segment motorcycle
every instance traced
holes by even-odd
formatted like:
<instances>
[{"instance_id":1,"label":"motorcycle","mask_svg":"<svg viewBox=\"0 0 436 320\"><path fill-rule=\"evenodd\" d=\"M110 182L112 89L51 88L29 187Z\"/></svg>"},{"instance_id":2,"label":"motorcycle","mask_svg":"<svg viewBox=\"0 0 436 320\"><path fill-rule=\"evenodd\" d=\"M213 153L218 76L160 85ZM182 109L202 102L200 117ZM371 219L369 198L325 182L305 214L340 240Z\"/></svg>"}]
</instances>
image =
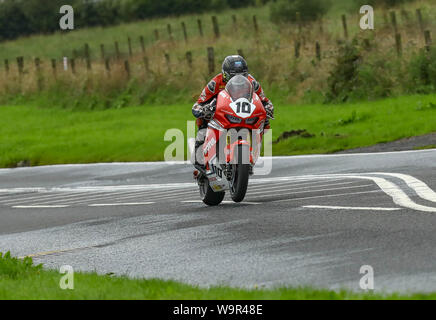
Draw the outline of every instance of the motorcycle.
<instances>
[{"instance_id":1,"label":"motorcycle","mask_svg":"<svg viewBox=\"0 0 436 320\"><path fill-rule=\"evenodd\" d=\"M241 202L246 194L249 178L253 173L253 168L260 154L265 122L267 118L267 114L259 97L253 91L253 86L247 78L241 75L235 75L227 84L225 89L218 94L216 102L208 106L212 115L208 125L205 140L201 149L204 160L203 166L196 166L200 173L196 177L202 201L209 206L219 205L223 201L226 191L229 190L233 202Z\"/></svg>"}]
</instances>

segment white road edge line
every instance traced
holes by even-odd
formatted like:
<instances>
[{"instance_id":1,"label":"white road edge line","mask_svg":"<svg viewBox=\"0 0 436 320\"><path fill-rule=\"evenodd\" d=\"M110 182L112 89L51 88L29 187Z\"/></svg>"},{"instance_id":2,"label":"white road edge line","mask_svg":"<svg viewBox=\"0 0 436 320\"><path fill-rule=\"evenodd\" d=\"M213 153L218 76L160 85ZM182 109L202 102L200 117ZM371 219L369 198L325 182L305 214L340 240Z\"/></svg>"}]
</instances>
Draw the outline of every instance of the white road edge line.
<instances>
[{"instance_id":1,"label":"white road edge line","mask_svg":"<svg viewBox=\"0 0 436 320\"><path fill-rule=\"evenodd\" d=\"M348 210L365 210L384 211L393 211L402 210L402 208L394 208L374 207L357 207L337 206L333 206L315 205L307 205L301 207L306 208L325 209L329 209Z\"/></svg>"},{"instance_id":2,"label":"white road edge line","mask_svg":"<svg viewBox=\"0 0 436 320\"><path fill-rule=\"evenodd\" d=\"M94 204L90 204L87 206L92 207L97 207L114 206L131 206L146 205L153 204L156 202L134 202L130 203L110 203Z\"/></svg>"},{"instance_id":3,"label":"white road edge line","mask_svg":"<svg viewBox=\"0 0 436 320\"><path fill-rule=\"evenodd\" d=\"M30 209L35 208L65 208L70 206L68 205L19 205L15 206L12 206L12 208Z\"/></svg>"}]
</instances>

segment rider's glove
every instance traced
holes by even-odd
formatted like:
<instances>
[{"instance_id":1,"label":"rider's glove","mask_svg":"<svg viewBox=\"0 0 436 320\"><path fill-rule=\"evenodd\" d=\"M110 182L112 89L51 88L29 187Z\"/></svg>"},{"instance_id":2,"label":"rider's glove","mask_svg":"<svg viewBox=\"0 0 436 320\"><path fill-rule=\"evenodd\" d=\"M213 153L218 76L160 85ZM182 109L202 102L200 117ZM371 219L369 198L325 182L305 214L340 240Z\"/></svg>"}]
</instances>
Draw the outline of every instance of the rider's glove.
<instances>
[{"instance_id":1,"label":"rider's glove","mask_svg":"<svg viewBox=\"0 0 436 320\"><path fill-rule=\"evenodd\" d=\"M205 120L209 121L213 116L215 112L216 108L216 98L214 98L211 102L207 104L202 107L202 116Z\"/></svg>"},{"instance_id":2,"label":"rider's glove","mask_svg":"<svg viewBox=\"0 0 436 320\"><path fill-rule=\"evenodd\" d=\"M264 107L266 111L267 115L268 118L274 120L274 107L272 103L271 102L267 102L269 103L264 104Z\"/></svg>"}]
</instances>

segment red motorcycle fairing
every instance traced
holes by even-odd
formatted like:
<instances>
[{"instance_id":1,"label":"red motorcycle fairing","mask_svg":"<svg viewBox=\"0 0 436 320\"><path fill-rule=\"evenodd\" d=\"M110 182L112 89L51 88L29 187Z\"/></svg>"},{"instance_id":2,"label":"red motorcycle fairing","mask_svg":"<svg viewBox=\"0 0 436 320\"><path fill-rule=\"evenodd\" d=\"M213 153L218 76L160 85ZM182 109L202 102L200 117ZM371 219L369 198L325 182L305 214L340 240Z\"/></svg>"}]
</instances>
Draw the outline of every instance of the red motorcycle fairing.
<instances>
[{"instance_id":1,"label":"red motorcycle fairing","mask_svg":"<svg viewBox=\"0 0 436 320\"><path fill-rule=\"evenodd\" d=\"M245 99L232 100L228 92L224 90L218 96L215 114L213 118L209 123L203 148L204 159L207 173L211 188L215 191L222 191L228 188L228 183L223 179L222 171L217 160L217 146L219 146L221 141L224 146L225 163L233 163L234 161L237 146L242 145L248 145L250 150L249 161L253 166L260 153L260 147L256 149L255 155L253 152L253 146L250 142L256 137L254 143L261 144L263 133L263 126L267 117L266 112L260 99L254 92L252 96L252 102ZM238 139L233 142L221 140L226 138L228 131L232 129L236 130L246 129L251 133L247 139ZM260 134L252 134L253 131Z\"/></svg>"}]
</instances>

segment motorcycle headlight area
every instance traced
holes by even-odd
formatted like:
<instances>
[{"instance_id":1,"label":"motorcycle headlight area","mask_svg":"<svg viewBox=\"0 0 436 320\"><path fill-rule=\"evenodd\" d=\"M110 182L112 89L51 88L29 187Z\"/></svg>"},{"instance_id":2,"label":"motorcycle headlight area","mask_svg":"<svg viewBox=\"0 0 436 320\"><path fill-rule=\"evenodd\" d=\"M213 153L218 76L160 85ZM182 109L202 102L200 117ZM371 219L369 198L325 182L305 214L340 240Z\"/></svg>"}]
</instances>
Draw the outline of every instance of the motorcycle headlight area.
<instances>
[{"instance_id":1,"label":"motorcycle headlight area","mask_svg":"<svg viewBox=\"0 0 436 320\"><path fill-rule=\"evenodd\" d=\"M259 119L260 118L256 117L254 118L250 118L245 120L245 123L249 125L252 125L256 123Z\"/></svg>"},{"instance_id":2,"label":"motorcycle headlight area","mask_svg":"<svg viewBox=\"0 0 436 320\"><path fill-rule=\"evenodd\" d=\"M226 114L226 118L232 123L234 124L238 124L242 122L242 119L239 118L228 114Z\"/></svg>"}]
</instances>

